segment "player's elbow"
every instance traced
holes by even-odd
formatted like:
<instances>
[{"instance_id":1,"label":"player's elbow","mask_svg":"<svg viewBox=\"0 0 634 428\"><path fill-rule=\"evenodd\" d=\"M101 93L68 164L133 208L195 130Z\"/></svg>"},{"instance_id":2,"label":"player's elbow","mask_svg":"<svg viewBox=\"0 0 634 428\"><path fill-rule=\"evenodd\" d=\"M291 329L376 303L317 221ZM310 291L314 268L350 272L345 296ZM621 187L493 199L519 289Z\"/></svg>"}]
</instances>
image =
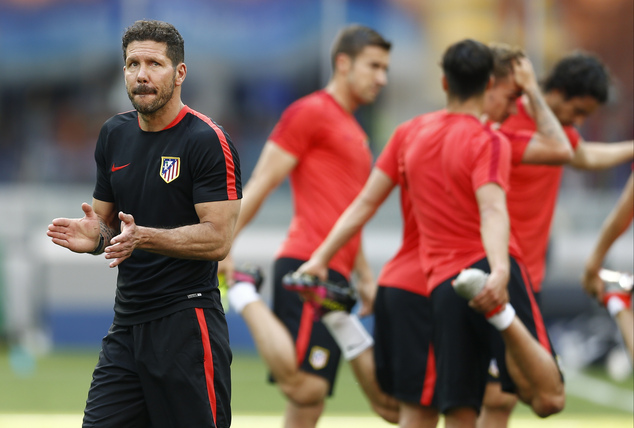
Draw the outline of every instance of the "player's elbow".
<instances>
[{"instance_id":1,"label":"player's elbow","mask_svg":"<svg viewBox=\"0 0 634 428\"><path fill-rule=\"evenodd\" d=\"M552 156L552 160L557 163L563 164L567 164L573 161L574 157L574 151L570 145L566 145L566 146L558 148L558 149L553 151Z\"/></svg>"},{"instance_id":2,"label":"player's elbow","mask_svg":"<svg viewBox=\"0 0 634 428\"><path fill-rule=\"evenodd\" d=\"M225 259L228 255L231 249L231 241L229 240L220 246L212 249L208 252L208 259L212 261L221 261Z\"/></svg>"}]
</instances>

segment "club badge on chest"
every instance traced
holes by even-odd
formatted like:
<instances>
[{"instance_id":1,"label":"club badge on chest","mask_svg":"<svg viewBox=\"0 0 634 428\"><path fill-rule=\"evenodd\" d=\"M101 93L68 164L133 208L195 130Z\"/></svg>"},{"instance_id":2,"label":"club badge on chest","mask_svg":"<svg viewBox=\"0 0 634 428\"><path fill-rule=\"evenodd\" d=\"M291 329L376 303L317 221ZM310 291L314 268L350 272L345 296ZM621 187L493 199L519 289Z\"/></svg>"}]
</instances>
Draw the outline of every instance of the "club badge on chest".
<instances>
[{"instance_id":1,"label":"club badge on chest","mask_svg":"<svg viewBox=\"0 0 634 428\"><path fill-rule=\"evenodd\" d=\"M180 157L171 157L163 156L161 159L160 176L167 184L177 179L180 173Z\"/></svg>"}]
</instances>

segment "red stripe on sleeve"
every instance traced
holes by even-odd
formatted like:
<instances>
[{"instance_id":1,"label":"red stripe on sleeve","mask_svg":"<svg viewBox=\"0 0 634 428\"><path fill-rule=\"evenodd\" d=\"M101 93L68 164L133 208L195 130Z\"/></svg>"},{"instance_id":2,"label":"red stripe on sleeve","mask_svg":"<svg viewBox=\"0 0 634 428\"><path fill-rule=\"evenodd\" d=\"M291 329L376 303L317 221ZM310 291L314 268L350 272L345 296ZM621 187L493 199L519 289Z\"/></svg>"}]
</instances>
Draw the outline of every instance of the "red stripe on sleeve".
<instances>
[{"instance_id":1,"label":"red stripe on sleeve","mask_svg":"<svg viewBox=\"0 0 634 428\"><path fill-rule=\"evenodd\" d=\"M204 355L204 369L209 401L210 403L214 425L216 425L216 411L217 407L215 394L213 358L210 340L206 321L203 309L201 308L195 308L196 314L201 332Z\"/></svg>"},{"instance_id":2,"label":"red stripe on sleeve","mask_svg":"<svg viewBox=\"0 0 634 428\"><path fill-rule=\"evenodd\" d=\"M420 404L427 407L431 406L433 397L435 390L437 376L435 358L434 348L432 343L430 343L428 351L426 372L423 387L422 396L421 394Z\"/></svg>"},{"instance_id":3,"label":"red stripe on sleeve","mask_svg":"<svg viewBox=\"0 0 634 428\"><path fill-rule=\"evenodd\" d=\"M304 302L302 310L302 314L296 342L296 350L298 366L301 366L307 352L313 325L314 315L315 308L307 302Z\"/></svg>"},{"instance_id":4,"label":"red stripe on sleeve","mask_svg":"<svg viewBox=\"0 0 634 428\"><path fill-rule=\"evenodd\" d=\"M196 111L186 107L189 112L203 121L213 129L218 137L224 154L226 167L227 194L229 200L233 200L238 199L237 193L235 171L235 166L230 148L223 132L210 118Z\"/></svg>"},{"instance_id":5,"label":"red stripe on sleeve","mask_svg":"<svg viewBox=\"0 0 634 428\"><path fill-rule=\"evenodd\" d=\"M535 324L537 337L538 342L549 352L552 353L552 351L548 337L547 332L542 316L541 312L535 300L530 280L525 267L523 264L518 262L528 296L530 301L531 309L533 316L533 320Z\"/></svg>"}]
</instances>

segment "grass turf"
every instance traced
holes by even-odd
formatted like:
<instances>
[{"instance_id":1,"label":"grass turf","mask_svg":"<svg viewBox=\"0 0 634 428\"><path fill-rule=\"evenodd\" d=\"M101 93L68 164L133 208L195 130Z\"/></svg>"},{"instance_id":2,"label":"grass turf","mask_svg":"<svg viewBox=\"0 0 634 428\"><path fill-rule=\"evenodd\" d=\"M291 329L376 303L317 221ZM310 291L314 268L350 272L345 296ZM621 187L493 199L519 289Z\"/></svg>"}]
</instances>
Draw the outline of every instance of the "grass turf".
<instances>
[{"instance_id":1,"label":"grass turf","mask_svg":"<svg viewBox=\"0 0 634 428\"><path fill-rule=\"evenodd\" d=\"M61 414L81 415L84 405L92 371L97 359L98 350L75 352L56 352L37 359L32 367L27 363L17 364L18 371L13 370L7 350L0 350L0 414L6 419L9 414ZM277 388L266 382L266 369L257 355L236 353L232 367L233 385L232 413L246 418L250 415L271 415L274 422L284 411L284 400ZM372 412L354 379L348 365L344 364L335 388L335 397L328 401L325 415L332 417L355 416L371 416ZM578 397L569 391L566 410L551 420L561 422L568 420L577 421L575 427L586 427L579 424L610 417L615 417L613 426L634 426L632 413L592 402ZM631 392L634 387L634 381L631 376L620 384L609 379L602 369L596 368L585 372L589 376ZM519 422L510 426L524 427L520 421L535 421L528 407L520 405L512 417ZM540 422L540 426L551 426Z\"/></svg>"}]
</instances>

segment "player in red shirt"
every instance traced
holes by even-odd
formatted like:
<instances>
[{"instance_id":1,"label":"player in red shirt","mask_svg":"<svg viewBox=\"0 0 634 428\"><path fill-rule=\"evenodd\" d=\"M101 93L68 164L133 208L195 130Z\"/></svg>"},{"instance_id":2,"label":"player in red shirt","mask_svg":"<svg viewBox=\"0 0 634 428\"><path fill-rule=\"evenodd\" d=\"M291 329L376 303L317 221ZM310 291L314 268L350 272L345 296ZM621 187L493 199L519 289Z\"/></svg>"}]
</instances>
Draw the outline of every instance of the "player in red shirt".
<instances>
[{"instance_id":1,"label":"player in red shirt","mask_svg":"<svg viewBox=\"0 0 634 428\"><path fill-rule=\"evenodd\" d=\"M314 322L313 306L303 303L297 295L282 288L281 279L287 272L298 269L325 237L339 216L360 191L370 172L372 159L366 135L352 114L359 106L373 102L387 80L390 44L381 35L366 27L354 25L343 30L335 41L332 58L334 73L326 88L300 99L287 108L272 133L244 190L245 196L236 228L236 236L248 224L270 192L289 175L294 204L294 214L287 237L276 256L273 283L274 288L273 313L261 299L251 284L239 282L229 289L230 305L241 313L250 330L260 354L270 369L273 378L287 398L285 425L306 427L315 426L323 409L325 397L331 394L341 351L320 321ZM371 308L375 284L360 247L360 235L356 235L330 262L330 279L347 283L353 268L360 274L359 286L368 292L364 301L365 311ZM232 277L230 259L224 266L228 278Z\"/></svg>"},{"instance_id":2,"label":"player in red shirt","mask_svg":"<svg viewBox=\"0 0 634 428\"><path fill-rule=\"evenodd\" d=\"M534 134L538 129L540 115L535 103L531 102L528 94L517 100L517 112L503 123L499 130L513 141L513 135L518 137L513 145L513 165L510 178L510 191L507 196L507 204L513 232L517 237L536 298L539 304L541 287L545 273L549 235L563 169L562 165L567 163L579 169L598 169L609 168L632 159L634 155L634 143L630 141L614 143L583 142L574 125L578 126L607 99L609 82L607 70L597 58L587 54L577 53L564 58L555 66L543 84L544 100L562 126L571 146L571 153L567 156L563 151L559 157L551 151L540 150L540 146L533 144L521 145L521 135ZM500 393L499 385L489 383L479 426L505 426L517 399L514 395Z\"/></svg>"},{"instance_id":3,"label":"player in red shirt","mask_svg":"<svg viewBox=\"0 0 634 428\"><path fill-rule=\"evenodd\" d=\"M433 348L429 346L432 334L426 280L420 261L418 247L418 232L408 195L404 189L401 153L405 145L412 144L418 130L443 117L445 110L435 113L419 116L399 126L386 146L363 190L341 217L325 241L298 271L326 278L328 260L369 220L396 185L401 186L401 204L404 226L403 243L396 255L384 268L379 278L379 289L375 305L375 341L376 375L383 391L397 397L400 407L400 427L436 426L437 414L432 401L435 383ZM490 120L501 121L514 111L516 99L523 89L533 97L540 115L540 134L514 136L523 147L530 146L536 160L538 154L565 155L568 143L560 126L550 111L542 113L541 108L547 109L539 92L531 64L521 51L505 45L495 45L492 49L495 61L495 84L487 91L484 110ZM344 321L345 315L327 315L322 318L342 347L358 340L350 333L354 324ZM374 374L367 371L373 366L369 349L350 361L359 381L374 378ZM407 355L416 355L413 360L407 359Z\"/></svg>"},{"instance_id":4,"label":"player in red shirt","mask_svg":"<svg viewBox=\"0 0 634 428\"><path fill-rule=\"evenodd\" d=\"M521 258L519 246L510 232L505 200L511 163L511 149L505 137L492 131L478 120L483 112L485 93L493 67L493 58L487 47L467 39L451 46L443 57L443 85L449 94L447 112L416 133L416 144L408 145L403 156L405 176L421 236L421 258L431 296L437 369L436 398L439 410L445 413L447 426L473 426L481 404L489 361L489 345L495 334L492 324L498 329L506 345L506 368L522 400L528 403L539 416L547 416L562 410L564 402L563 383L539 311L517 260ZM482 290L467 303L452 289L452 281L465 267L474 267L490 273ZM478 312L488 315L489 324Z\"/></svg>"},{"instance_id":5,"label":"player in red shirt","mask_svg":"<svg viewBox=\"0 0 634 428\"><path fill-rule=\"evenodd\" d=\"M547 103L564 128L574 150L574 157L568 162L574 167L588 170L609 168L634 159L634 140L615 143L596 143L583 141L575 127L581 125L585 119L603 103L607 101L609 81L609 75L601 62L592 55L577 53L564 58L556 65L544 82L544 96ZM518 237L535 292L540 293L545 271L549 235L563 169L562 167L530 165L522 165L512 169L511 186L513 190L508 199L509 212L512 219L512 226ZM534 110L523 97L517 102L518 113L512 116L502 124L501 130L511 132L534 132L536 128Z\"/></svg>"},{"instance_id":6,"label":"player in red shirt","mask_svg":"<svg viewBox=\"0 0 634 428\"><path fill-rule=\"evenodd\" d=\"M398 252L384 267L378 279L379 286L374 306L375 316L374 347L361 339L367 333L356 331L364 328L352 320L357 316L341 312L331 312L321 317L343 350L358 343L364 343L366 347L347 357L359 382L364 386L364 391L374 393L369 399L373 403L385 401L387 393L399 402L399 427L435 427L438 420L438 413L433 402L435 383L435 360L431 344L432 328L430 305L426 288L426 280L421 264L418 250L419 240L417 225L403 181L401 153L411 134L425 122L434 120L435 113L417 117L399 126L381 154L363 190L341 216L325 240L315 251L308 262L299 268L297 272L315 275L326 280L329 259L352 238L357 234L385 200L395 186L400 186L401 209L403 220L403 233L402 244ZM377 388L367 387L373 383L378 384L383 394L377 394Z\"/></svg>"}]
</instances>

